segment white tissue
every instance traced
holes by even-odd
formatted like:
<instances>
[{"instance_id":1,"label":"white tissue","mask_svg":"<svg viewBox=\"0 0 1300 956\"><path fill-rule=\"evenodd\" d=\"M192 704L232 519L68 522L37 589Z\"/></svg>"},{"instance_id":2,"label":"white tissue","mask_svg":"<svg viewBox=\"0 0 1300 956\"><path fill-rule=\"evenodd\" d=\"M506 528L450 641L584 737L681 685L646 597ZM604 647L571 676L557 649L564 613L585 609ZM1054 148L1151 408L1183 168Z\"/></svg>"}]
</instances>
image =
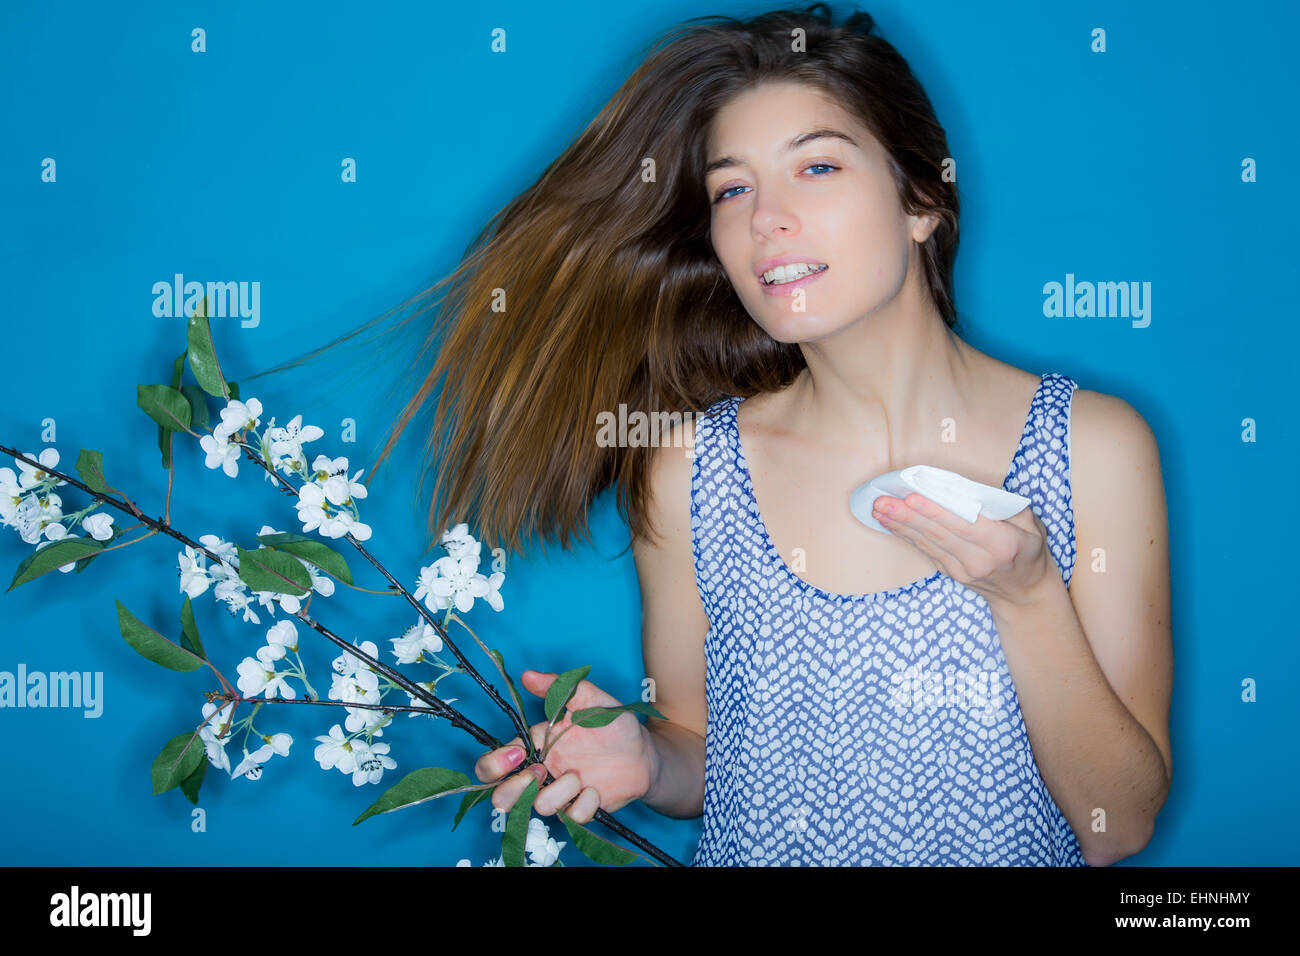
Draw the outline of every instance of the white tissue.
<instances>
[{"instance_id":1,"label":"white tissue","mask_svg":"<svg viewBox=\"0 0 1300 956\"><path fill-rule=\"evenodd\" d=\"M972 481L954 472L931 466L916 465L879 475L855 489L850 495L850 509L856 518L871 529L889 533L872 516L873 505L878 497L885 495L902 499L915 492L933 501L970 523L974 523L980 514L998 521L1013 516L1030 504L1030 498L995 487Z\"/></svg>"}]
</instances>

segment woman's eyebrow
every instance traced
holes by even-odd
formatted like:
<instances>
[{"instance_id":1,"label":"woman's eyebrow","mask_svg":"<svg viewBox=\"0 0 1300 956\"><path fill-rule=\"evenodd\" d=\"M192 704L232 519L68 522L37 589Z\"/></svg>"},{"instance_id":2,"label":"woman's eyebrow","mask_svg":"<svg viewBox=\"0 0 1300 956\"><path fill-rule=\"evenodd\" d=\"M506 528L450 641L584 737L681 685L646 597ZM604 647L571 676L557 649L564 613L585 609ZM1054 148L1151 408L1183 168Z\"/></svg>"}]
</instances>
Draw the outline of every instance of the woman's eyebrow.
<instances>
[{"instance_id":1,"label":"woman's eyebrow","mask_svg":"<svg viewBox=\"0 0 1300 956\"><path fill-rule=\"evenodd\" d=\"M812 141L823 138L833 138L842 140L856 147L856 141L846 134L834 128L824 127L808 130L798 134L785 143L780 149L780 153L788 153ZM732 156L724 156L707 163L703 175L706 177L715 170L743 165L743 161Z\"/></svg>"}]
</instances>

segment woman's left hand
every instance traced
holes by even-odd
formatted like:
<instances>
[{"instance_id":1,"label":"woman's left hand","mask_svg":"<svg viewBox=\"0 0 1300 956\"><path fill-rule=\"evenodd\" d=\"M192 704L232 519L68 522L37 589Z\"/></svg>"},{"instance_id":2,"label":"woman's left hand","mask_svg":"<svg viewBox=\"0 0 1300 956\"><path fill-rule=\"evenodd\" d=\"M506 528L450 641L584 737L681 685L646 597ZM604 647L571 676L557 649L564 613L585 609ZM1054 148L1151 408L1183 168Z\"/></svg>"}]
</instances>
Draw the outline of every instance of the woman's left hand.
<instances>
[{"instance_id":1,"label":"woman's left hand","mask_svg":"<svg viewBox=\"0 0 1300 956\"><path fill-rule=\"evenodd\" d=\"M1046 529L1029 506L1010 518L996 521L981 515L971 524L917 492L902 499L882 495L874 504L873 515L888 531L910 543L938 564L941 571L985 597L988 602L1018 605L1030 603L1056 567L1046 545Z\"/></svg>"}]
</instances>

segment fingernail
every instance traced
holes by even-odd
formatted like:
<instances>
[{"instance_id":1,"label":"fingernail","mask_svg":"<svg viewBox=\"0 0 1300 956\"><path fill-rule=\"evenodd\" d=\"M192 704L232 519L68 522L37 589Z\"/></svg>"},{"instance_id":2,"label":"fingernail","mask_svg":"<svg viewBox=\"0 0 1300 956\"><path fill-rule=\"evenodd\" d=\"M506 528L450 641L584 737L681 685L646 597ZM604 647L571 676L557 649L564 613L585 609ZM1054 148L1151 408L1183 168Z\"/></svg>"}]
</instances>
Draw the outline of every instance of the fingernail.
<instances>
[{"instance_id":1,"label":"fingernail","mask_svg":"<svg viewBox=\"0 0 1300 956\"><path fill-rule=\"evenodd\" d=\"M522 748L511 748L505 754L508 765L512 766L520 762L523 756L523 752Z\"/></svg>"}]
</instances>

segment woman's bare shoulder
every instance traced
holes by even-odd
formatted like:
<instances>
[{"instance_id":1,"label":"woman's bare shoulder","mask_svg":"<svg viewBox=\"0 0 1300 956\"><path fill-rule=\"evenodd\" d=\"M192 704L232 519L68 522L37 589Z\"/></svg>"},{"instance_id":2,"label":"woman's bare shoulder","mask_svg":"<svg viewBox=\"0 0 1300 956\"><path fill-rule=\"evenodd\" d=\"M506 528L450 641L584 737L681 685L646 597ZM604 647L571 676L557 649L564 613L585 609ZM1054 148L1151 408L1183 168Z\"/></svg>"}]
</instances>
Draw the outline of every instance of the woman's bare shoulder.
<instances>
[{"instance_id":1,"label":"woman's bare shoulder","mask_svg":"<svg viewBox=\"0 0 1300 956\"><path fill-rule=\"evenodd\" d=\"M1071 401L1071 429L1076 438L1081 434L1094 437L1102 447L1114 447L1126 445L1149 438L1154 441L1151 429L1144 417L1126 400L1118 396L1078 387L1073 393Z\"/></svg>"}]
</instances>

